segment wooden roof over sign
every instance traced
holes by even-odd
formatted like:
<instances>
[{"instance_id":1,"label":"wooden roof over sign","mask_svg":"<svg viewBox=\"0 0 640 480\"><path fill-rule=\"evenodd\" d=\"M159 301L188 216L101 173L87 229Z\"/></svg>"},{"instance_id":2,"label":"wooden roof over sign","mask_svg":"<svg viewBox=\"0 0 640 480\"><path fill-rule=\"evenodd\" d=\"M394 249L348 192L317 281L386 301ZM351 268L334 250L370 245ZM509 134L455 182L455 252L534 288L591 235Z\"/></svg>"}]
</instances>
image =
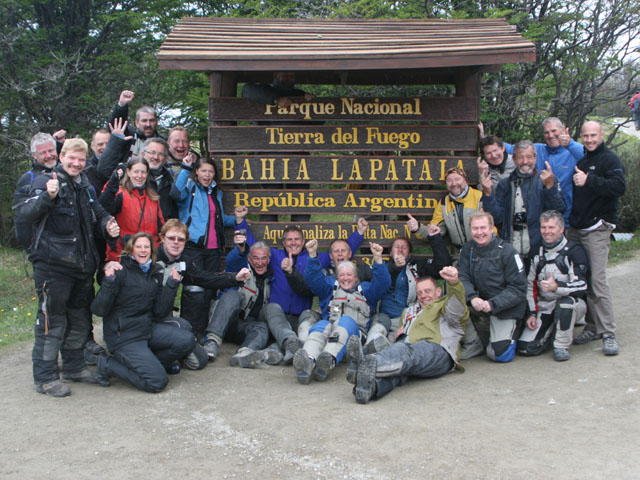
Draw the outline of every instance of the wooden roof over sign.
<instances>
[{"instance_id":1,"label":"wooden roof over sign","mask_svg":"<svg viewBox=\"0 0 640 480\"><path fill-rule=\"evenodd\" d=\"M476 67L480 70L494 69L501 64L535 61L535 46L523 37L503 19L432 20L338 20L217 18L183 18L161 46L158 55L160 68L205 71L233 71L239 73L238 80L243 81L251 77L251 73L280 71L317 72L454 69L461 67Z\"/></svg>"}]
</instances>

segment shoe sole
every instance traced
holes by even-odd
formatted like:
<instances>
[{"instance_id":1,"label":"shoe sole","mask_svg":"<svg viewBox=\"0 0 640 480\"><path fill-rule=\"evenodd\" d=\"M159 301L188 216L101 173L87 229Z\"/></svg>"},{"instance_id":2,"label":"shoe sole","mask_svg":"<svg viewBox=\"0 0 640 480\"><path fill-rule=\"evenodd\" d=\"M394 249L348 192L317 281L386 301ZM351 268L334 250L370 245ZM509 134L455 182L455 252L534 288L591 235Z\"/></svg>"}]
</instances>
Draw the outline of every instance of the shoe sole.
<instances>
[{"instance_id":1,"label":"shoe sole","mask_svg":"<svg viewBox=\"0 0 640 480\"><path fill-rule=\"evenodd\" d=\"M565 356L556 356L555 352L553 356L553 357L555 361L560 362L567 361L571 358L570 357L568 354Z\"/></svg>"},{"instance_id":2,"label":"shoe sole","mask_svg":"<svg viewBox=\"0 0 640 480\"><path fill-rule=\"evenodd\" d=\"M311 380L311 373L313 370L313 364L312 360L308 357L307 353L302 349L298 349L293 357L293 365L295 369L296 377L300 384L308 385Z\"/></svg>"},{"instance_id":3,"label":"shoe sole","mask_svg":"<svg viewBox=\"0 0 640 480\"><path fill-rule=\"evenodd\" d=\"M288 366L292 362L296 352L304 347L300 340L296 338L296 339L287 342L285 348L285 353L283 359L284 364Z\"/></svg>"},{"instance_id":4,"label":"shoe sole","mask_svg":"<svg viewBox=\"0 0 640 480\"><path fill-rule=\"evenodd\" d=\"M269 365L278 365L283 360L283 356L281 352L274 350L267 350L266 353L266 358L265 363Z\"/></svg>"},{"instance_id":5,"label":"shoe sole","mask_svg":"<svg viewBox=\"0 0 640 480\"><path fill-rule=\"evenodd\" d=\"M356 386L354 392L357 403L364 404L368 403L373 396L375 385L375 378L377 363L376 359L373 357L367 357L362 360L358 369Z\"/></svg>"},{"instance_id":6,"label":"shoe sole","mask_svg":"<svg viewBox=\"0 0 640 480\"><path fill-rule=\"evenodd\" d=\"M255 368L264 363L265 363L265 353L260 351L255 351L243 356L232 356L230 362L231 366L243 368Z\"/></svg>"},{"instance_id":7,"label":"shoe sole","mask_svg":"<svg viewBox=\"0 0 640 480\"><path fill-rule=\"evenodd\" d=\"M349 340L347 346L347 367L346 378L347 382L353 385L356 385L357 372L359 364L363 357L362 348L360 340L357 336L352 336Z\"/></svg>"},{"instance_id":8,"label":"shoe sole","mask_svg":"<svg viewBox=\"0 0 640 480\"><path fill-rule=\"evenodd\" d=\"M313 373L314 380L321 382L325 381L328 376L334 367L334 359L332 355L328 354L320 354L316 362L316 367Z\"/></svg>"}]
</instances>

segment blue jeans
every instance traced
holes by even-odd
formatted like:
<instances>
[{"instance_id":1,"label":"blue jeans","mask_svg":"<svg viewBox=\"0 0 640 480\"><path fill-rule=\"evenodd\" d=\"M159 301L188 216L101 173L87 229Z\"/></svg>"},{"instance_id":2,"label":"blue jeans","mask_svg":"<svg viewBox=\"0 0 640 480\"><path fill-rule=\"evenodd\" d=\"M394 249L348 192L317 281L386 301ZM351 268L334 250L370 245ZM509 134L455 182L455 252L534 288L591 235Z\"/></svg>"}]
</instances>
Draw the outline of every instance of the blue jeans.
<instances>
[{"instance_id":1,"label":"blue jeans","mask_svg":"<svg viewBox=\"0 0 640 480\"><path fill-rule=\"evenodd\" d=\"M389 348L375 354L377 362L376 385L376 398L380 398L395 388L404 384L410 377L427 378L434 378L439 377L451 371L454 366L454 361L441 345L424 340L412 344L401 342L392 344Z\"/></svg>"}]
</instances>

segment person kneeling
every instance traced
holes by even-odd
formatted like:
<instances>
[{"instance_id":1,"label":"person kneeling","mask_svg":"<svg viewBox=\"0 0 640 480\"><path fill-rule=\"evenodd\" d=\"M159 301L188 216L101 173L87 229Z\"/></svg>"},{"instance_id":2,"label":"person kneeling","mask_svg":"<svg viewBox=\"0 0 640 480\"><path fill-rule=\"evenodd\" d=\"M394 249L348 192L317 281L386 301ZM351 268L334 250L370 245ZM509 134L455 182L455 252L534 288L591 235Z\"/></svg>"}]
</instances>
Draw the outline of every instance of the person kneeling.
<instances>
[{"instance_id":1,"label":"person kneeling","mask_svg":"<svg viewBox=\"0 0 640 480\"><path fill-rule=\"evenodd\" d=\"M348 366L347 371L347 381L355 384L353 392L358 403L365 404L372 398L381 398L396 387L404 384L410 377L427 378L435 378L462 367L458 365L461 340L469 313L465 303L465 292L456 268L448 266L443 268L438 274L447 281L447 296L441 298L442 290L431 276L419 279L416 286L417 301L406 310L394 344L383 350L372 355L363 356L361 343L354 336L349 340L347 351Z\"/></svg>"},{"instance_id":2,"label":"person kneeling","mask_svg":"<svg viewBox=\"0 0 640 480\"><path fill-rule=\"evenodd\" d=\"M337 280L323 272L317 254L317 240L311 240L305 245L310 257L304 272L305 281L313 293L318 296L323 313L322 319L312 326L307 339L302 348L295 353L293 361L297 379L301 384L309 384L312 374L317 381L324 381L345 354L347 341L353 336L360 342L360 332L366 333L370 325L371 312L375 310L375 306L391 285L390 275L382 259L382 248L379 244L369 243L374 258L372 282L359 282L356 266L348 260L337 265Z\"/></svg>"},{"instance_id":3,"label":"person kneeling","mask_svg":"<svg viewBox=\"0 0 640 480\"><path fill-rule=\"evenodd\" d=\"M98 375L101 379L116 376L147 392L161 392L168 383L167 372L174 372L174 362L183 358L193 350L196 340L192 333L168 323L153 321L167 317L171 311L181 277L173 267L169 279L163 285L162 270L155 262L155 246L151 235L142 232L135 234L127 243L121 256L121 265L111 261L105 267L105 276L100 290L91 305L92 313L103 317L103 331L104 339L112 356L98 358Z\"/></svg>"}]
</instances>

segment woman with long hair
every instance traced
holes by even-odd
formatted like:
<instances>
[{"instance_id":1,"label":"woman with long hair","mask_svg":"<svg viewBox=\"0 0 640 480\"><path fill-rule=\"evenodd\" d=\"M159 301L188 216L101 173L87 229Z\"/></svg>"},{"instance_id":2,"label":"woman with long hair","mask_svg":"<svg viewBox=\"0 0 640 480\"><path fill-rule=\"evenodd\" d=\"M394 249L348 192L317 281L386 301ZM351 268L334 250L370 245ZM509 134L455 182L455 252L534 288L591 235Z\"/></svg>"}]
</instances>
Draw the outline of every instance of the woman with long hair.
<instances>
[{"instance_id":1,"label":"woman with long hair","mask_svg":"<svg viewBox=\"0 0 640 480\"><path fill-rule=\"evenodd\" d=\"M91 306L93 313L103 318L103 335L111 356L98 358L98 379L107 380L111 375L127 381L139 389L149 392L160 392L168 383L167 372L176 373L175 362L183 358L191 352L196 342L193 334L174 325L157 321L166 317L171 312L181 277L174 267L167 281L163 285L163 269L155 263L156 249L152 236L141 231L132 236L127 242L121 254L121 263L113 262L107 263L101 288Z\"/></svg>"},{"instance_id":2,"label":"woman with long hair","mask_svg":"<svg viewBox=\"0 0 640 480\"><path fill-rule=\"evenodd\" d=\"M183 253L186 261L193 262L197 267L210 272L215 272L219 270L221 256L224 250L224 227L232 227L242 222L247 213L246 207L236 207L233 215L226 215L223 210L223 194L218 185L216 165L212 159L202 158L195 161L186 156L171 190L171 195L178 204L179 218L189 228L189 237ZM198 335L203 335L208 322L209 306L215 292L190 283L189 277L185 279L181 300L181 316L191 323L194 331Z\"/></svg>"},{"instance_id":3,"label":"woman with long hair","mask_svg":"<svg viewBox=\"0 0 640 480\"><path fill-rule=\"evenodd\" d=\"M159 233L164 223L164 219L160 207L159 196L148 180L149 170L149 164L144 158L132 157L127 163L125 168L119 167L115 170L100 196L100 202L107 211L115 217L120 227L120 240L107 245L106 261L117 261L120 253L129 236L142 232L148 233L153 237L155 246L159 244Z\"/></svg>"}]
</instances>

